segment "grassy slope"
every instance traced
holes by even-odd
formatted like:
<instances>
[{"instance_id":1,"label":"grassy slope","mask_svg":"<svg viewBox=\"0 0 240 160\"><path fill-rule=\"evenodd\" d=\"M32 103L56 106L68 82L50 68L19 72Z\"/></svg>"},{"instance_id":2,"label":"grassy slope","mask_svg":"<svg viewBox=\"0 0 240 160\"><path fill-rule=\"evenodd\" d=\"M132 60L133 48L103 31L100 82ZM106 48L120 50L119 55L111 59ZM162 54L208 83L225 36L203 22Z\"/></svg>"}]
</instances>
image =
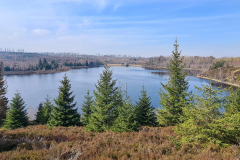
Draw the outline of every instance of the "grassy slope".
<instances>
[{"instance_id":1,"label":"grassy slope","mask_svg":"<svg viewBox=\"0 0 240 160\"><path fill-rule=\"evenodd\" d=\"M143 128L138 132L121 133L107 132L100 133L88 132L84 132L84 127L71 127L67 128L63 127L57 127L51 130L47 129L47 126L39 125L35 126L31 126L24 128L13 130L0 130L0 160L11 159L70 159L71 157L77 159L96 159L100 160L113 159L174 159L178 160L181 159L235 159L240 153L240 146L232 146L228 148L220 148L216 146L210 145L202 149L199 145L190 146L192 145L185 145L177 149L175 144L169 140L168 136L177 137L174 133L173 127L167 127L163 128L159 127L151 128Z\"/></svg>"}]
</instances>

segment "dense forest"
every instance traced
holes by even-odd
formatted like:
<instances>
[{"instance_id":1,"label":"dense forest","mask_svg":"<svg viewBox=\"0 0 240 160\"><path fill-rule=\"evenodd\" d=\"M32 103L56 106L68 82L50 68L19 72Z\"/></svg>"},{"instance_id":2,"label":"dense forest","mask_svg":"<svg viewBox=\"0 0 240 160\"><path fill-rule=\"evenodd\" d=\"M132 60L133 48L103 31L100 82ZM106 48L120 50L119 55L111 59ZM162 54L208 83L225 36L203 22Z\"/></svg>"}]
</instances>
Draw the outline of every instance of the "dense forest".
<instances>
[{"instance_id":1,"label":"dense forest","mask_svg":"<svg viewBox=\"0 0 240 160\"><path fill-rule=\"evenodd\" d=\"M199 93L192 93L188 91L189 86L186 72L182 72L186 68L185 59L178 50L179 46L176 39L172 56L166 65L169 72L169 78L167 84L161 84L164 89L159 91L160 101L162 108L157 110L151 105L151 99L147 94L145 86L142 86L141 94L136 104L132 104L131 98L127 92L116 86L117 80L112 79L112 72L110 67L106 66L97 83L92 97L89 90L86 94L84 102L82 106L82 116L77 112L76 103L73 103L75 96L71 90L71 84L66 74L60 82L58 96L52 103L47 95L45 102L39 104L36 116L36 120L33 122L28 121L26 104L18 91L10 102L5 96L7 87L1 71L0 82L1 123L0 152L1 159L209 159L213 158L220 159L235 159L239 158L240 152L239 142L240 136L240 89L233 90L232 88L222 90L214 89L213 87L204 85L198 89ZM228 91L229 95L223 95L223 91Z\"/></svg>"}]
</instances>

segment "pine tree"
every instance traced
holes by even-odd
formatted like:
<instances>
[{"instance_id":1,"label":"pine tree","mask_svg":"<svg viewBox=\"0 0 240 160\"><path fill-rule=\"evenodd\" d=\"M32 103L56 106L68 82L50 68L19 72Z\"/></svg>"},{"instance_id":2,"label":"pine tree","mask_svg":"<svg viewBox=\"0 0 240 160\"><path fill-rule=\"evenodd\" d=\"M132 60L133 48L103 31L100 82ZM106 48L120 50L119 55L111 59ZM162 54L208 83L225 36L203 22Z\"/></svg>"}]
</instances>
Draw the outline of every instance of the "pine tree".
<instances>
[{"instance_id":1,"label":"pine tree","mask_svg":"<svg viewBox=\"0 0 240 160\"><path fill-rule=\"evenodd\" d=\"M2 123L4 118L5 120L6 116L6 113L8 100L5 96L7 91L7 85L6 80L3 79L3 64L4 63L0 62L0 126Z\"/></svg>"},{"instance_id":2,"label":"pine tree","mask_svg":"<svg viewBox=\"0 0 240 160\"><path fill-rule=\"evenodd\" d=\"M141 96L139 97L139 101L137 102L136 103L134 110L135 114L135 118L137 122L139 127L144 126L154 126L156 125L156 121L157 119L154 111L154 107L151 104L151 98L147 96L147 90L146 92L144 85L143 88L141 91Z\"/></svg>"},{"instance_id":3,"label":"pine tree","mask_svg":"<svg viewBox=\"0 0 240 160\"><path fill-rule=\"evenodd\" d=\"M44 124L43 120L44 122L44 113L43 108L44 110L43 105L41 102L38 107L38 110L36 114L35 113L36 119L35 121L38 123Z\"/></svg>"},{"instance_id":4,"label":"pine tree","mask_svg":"<svg viewBox=\"0 0 240 160\"><path fill-rule=\"evenodd\" d=\"M119 87L115 87L116 81L117 80L112 80L112 72L108 66L104 66L105 70L104 69L103 74L100 74L100 80L98 80L98 85L95 85L96 89L96 91L94 91L94 95L93 112L89 120L89 123L85 128L86 131L94 131L101 132L105 130L110 130L111 127L117 116L117 110L116 110L118 106L122 105L122 97L119 97L118 88Z\"/></svg>"},{"instance_id":5,"label":"pine tree","mask_svg":"<svg viewBox=\"0 0 240 160\"><path fill-rule=\"evenodd\" d=\"M238 106L238 111L240 111L240 87L239 89L240 85L240 77L238 77L238 81L239 87L237 88L236 95L237 99L236 97L237 108Z\"/></svg>"},{"instance_id":6,"label":"pine tree","mask_svg":"<svg viewBox=\"0 0 240 160\"><path fill-rule=\"evenodd\" d=\"M89 119L92 113L92 105L94 101L92 100L92 96L90 96L89 89L86 96L85 94L85 100L82 105L82 123L85 125L89 124Z\"/></svg>"},{"instance_id":7,"label":"pine tree","mask_svg":"<svg viewBox=\"0 0 240 160\"><path fill-rule=\"evenodd\" d=\"M20 94L20 93L17 92L13 98L10 103L9 109L7 110L6 119L5 118L3 128L9 129L13 129L21 127L26 127L28 125L28 121L27 112L25 108L26 107L25 103Z\"/></svg>"},{"instance_id":8,"label":"pine tree","mask_svg":"<svg viewBox=\"0 0 240 160\"><path fill-rule=\"evenodd\" d=\"M224 97L224 101L225 101L224 105L223 109L224 108L226 114L231 115L235 114L236 113L240 113L240 89L239 87L235 90L231 87L226 91L228 91L228 95ZM240 76L239 78L239 84L240 86Z\"/></svg>"},{"instance_id":9,"label":"pine tree","mask_svg":"<svg viewBox=\"0 0 240 160\"><path fill-rule=\"evenodd\" d=\"M161 83L162 86L164 90L160 89L159 96L160 94L160 100L159 102L162 107L162 109L158 109L157 111L158 121L161 126L170 126L178 124L180 118L183 114L182 110L184 106L186 106L188 99L189 94L187 92L189 86L188 83L188 79L186 79L186 77L187 73L183 73L182 71L184 67L183 63L184 57L180 58L181 52L178 52L178 48L179 46L177 43L177 38L174 45L175 49L176 50L171 53L173 53L173 57L167 65L167 67L170 73L168 83L165 85Z\"/></svg>"},{"instance_id":10,"label":"pine tree","mask_svg":"<svg viewBox=\"0 0 240 160\"><path fill-rule=\"evenodd\" d=\"M53 104L51 103L49 95L48 94L46 99L45 97L45 102L43 104L43 111L44 115L43 124L47 124L47 123L50 119L52 110L53 108Z\"/></svg>"},{"instance_id":11,"label":"pine tree","mask_svg":"<svg viewBox=\"0 0 240 160\"><path fill-rule=\"evenodd\" d=\"M47 63L46 58L43 58L43 60L42 65L46 65Z\"/></svg>"},{"instance_id":12,"label":"pine tree","mask_svg":"<svg viewBox=\"0 0 240 160\"><path fill-rule=\"evenodd\" d=\"M222 95L223 90L216 90L209 86L204 86L202 87L196 87L201 95L197 94L193 96L194 100L188 106L183 108L183 112L184 116L183 115L184 122L177 125L175 131L181 138L180 142L183 144L186 143L199 143L203 145L208 143L212 143L217 144L221 146L227 146L227 143L231 141L236 139L236 136L232 134L236 131L237 128L231 127L232 117L224 119L223 113L220 112L220 110L223 106L224 102L224 99ZM238 127L238 137L239 135L240 128L239 121L240 123L240 117L239 117L233 121L238 122L238 124L232 125ZM231 123L226 122L228 121Z\"/></svg>"},{"instance_id":13,"label":"pine tree","mask_svg":"<svg viewBox=\"0 0 240 160\"><path fill-rule=\"evenodd\" d=\"M228 91L229 94L225 96L224 97L224 106L221 108L224 108L225 112L223 113L223 117L224 117L220 123L221 123L225 130L227 129L227 135L225 132L225 140L226 140L232 144L238 144L238 142L240 138L240 88L238 87L235 91L233 88L229 88ZM240 84L240 77L238 78L239 80L239 86Z\"/></svg>"},{"instance_id":14,"label":"pine tree","mask_svg":"<svg viewBox=\"0 0 240 160\"><path fill-rule=\"evenodd\" d=\"M43 124L47 124L48 120L49 121L51 114L51 113L53 106L51 103L50 98L48 95L47 98L46 98L44 103L40 103L38 109L38 111L36 115L36 122L39 123Z\"/></svg>"},{"instance_id":15,"label":"pine tree","mask_svg":"<svg viewBox=\"0 0 240 160\"><path fill-rule=\"evenodd\" d=\"M42 63L42 59L39 59L38 66L39 69L42 70L43 64Z\"/></svg>"},{"instance_id":16,"label":"pine tree","mask_svg":"<svg viewBox=\"0 0 240 160\"><path fill-rule=\"evenodd\" d=\"M54 99L55 105L53 108L51 117L48 123L49 124L51 128L55 126L63 126L67 127L69 126L80 125L80 115L77 111L77 107L75 110L74 108L76 105L76 103L73 103L75 96L71 96L73 92L71 91L70 93L71 86L70 82L67 78L66 73L62 81L60 81L62 85L59 88L59 94L57 98L58 99Z\"/></svg>"},{"instance_id":17,"label":"pine tree","mask_svg":"<svg viewBox=\"0 0 240 160\"><path fill-rule=\"evenodd\" d=\"M238 111L240 111L240 88L238 88L236 92L237 96L236 103L237 103Z\"/></svg>"},{"instance_id":18,"label":"pine tree","mask_svg":"<svg viewBox=\"0 0 240 160\"><path fill-rule=\"evenodd\" d=\"M130 96L127 95L127 90L125 93L125 100L124 98L122 106L119 106L118 109L118 116L114 122L114 123L111 130L113 130L115 132L127 132L135 130L137 130L137 128L138 126L136 121L135 120L134 108L131 102ZM121 91L120 92L121 94Z\"/></svg>"},{"instance_id":19,"label":"pine tree","mask_svg":"<svg viewBox=\"0 0 240 160\"><path fill-rule=\"evenodd\" d=\"M231 115L235 113L240 112L240 90L238 87L236 91L233 90L233 88L232 88L228 89L228 91L229 95L227 96L225 96L225 101L224 105L225 113Z\"/></svg>"}]
</instances>

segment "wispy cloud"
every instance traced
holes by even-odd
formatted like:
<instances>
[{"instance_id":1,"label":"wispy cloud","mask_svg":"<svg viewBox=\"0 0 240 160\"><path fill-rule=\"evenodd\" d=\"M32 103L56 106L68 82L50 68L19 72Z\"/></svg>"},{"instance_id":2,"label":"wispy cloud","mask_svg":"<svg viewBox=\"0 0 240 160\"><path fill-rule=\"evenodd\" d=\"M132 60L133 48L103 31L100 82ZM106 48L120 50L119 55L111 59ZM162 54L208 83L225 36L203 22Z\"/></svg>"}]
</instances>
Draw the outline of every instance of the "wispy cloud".
<instances>
[{"instance_id":1,"label":"wispy cloud","mask_svg":"<svg viewBox=\"0 0 240 160\"><path fill-rule=\"evenodd\" d=\"M50 31L43 29L33 29L32 32L34 35L40 36L45 35L50 33Z\"/></svg>"},{"instance_id":2,"label":"wispy cloud","mask_svg":"<svg viewBox=\"0 0 240 160\"><path fill-rule=\"evenodd\" d=\"M101 10L105 9L108 5L110 5L112 0L37 0L38 3L63 3L61 2L70 3L85 4L90 4L94 6L98 9Z\"/></svg>"}]
</instances>

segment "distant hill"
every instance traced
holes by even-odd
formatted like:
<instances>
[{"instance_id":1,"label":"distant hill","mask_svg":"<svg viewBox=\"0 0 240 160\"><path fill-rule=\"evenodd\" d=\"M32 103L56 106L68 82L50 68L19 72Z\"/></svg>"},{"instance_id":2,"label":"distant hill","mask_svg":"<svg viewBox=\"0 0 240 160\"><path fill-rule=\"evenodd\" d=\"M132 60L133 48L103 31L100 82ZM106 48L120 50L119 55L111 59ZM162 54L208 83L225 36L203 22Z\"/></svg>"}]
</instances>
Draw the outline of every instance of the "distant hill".
<instances>
[{"instance_id":1,"label":"distant hill","mask_svg":"<svg viewBox=\"0 0 240 160\"><path fill-rule=\"evenodd\" d=\"M216 61L216 58L212 56L208 57L192 56L186 56L185 58L184 56L185 69L188 70L200 70L205 71L203 70L208 70L213 63L214 62ZM149 61L144 64L144 68L158 69L162 69L166 68L167 63L169 63L172 57L170 56L158 56L160 57L155 57L149 58Z\"/></svg>"},{"instance_id":2,"label":"distant hill","mask_svg":"<svg viewBox=\"0 0 240 160\"><path fill-rule=\"evenodd\" d=\"M123 55L125 56L117 55L119 56L113 55L91 55L71 53L36 53L16 52L0 51L0 61L4 64L3 70L4 74L36 74L53 73L65 71L77 68L81 68L96 67L101 66L104 64L117 64L126 66L129 65L138 65L140 66L146 62L148 58L135 57L129 56Z\"/></svg>"},{"instance_id":3,"label":"distant hill","mask_svg":"<svg viewBox=\"0 0 240 160\"><path fill-rule=\"evenodd\" d=\"M198 75L198 77L208 79L210 79L214 81L221 82L227 84L233 85L235 86L239 86L240 70L240 57L222 57L224 58L220 58L216 59L210 67L209 70L205 71L202 73Z\"/></svg>"},{"instance_id":4,"label":"distant hill","mask_svg":"<svg viewBox=\"0 0 240 160\"><path fill-rule=\"evenodd\" d=\"M208 57L192 56L185 56L184 59L185 67L184 71L198 71L190 75L196 76L201 78L210 79L216 81L234 85L238 87L238 77L240 77L240 57L230 57L216 58L212 56ZM149 58L148 62L146 62L143 66L144 68L151 69L167 69L166 65L170 62L171 58L170 56L158 56L160 57L155 57Z\"/></svg>"},{"instance_id":5,"label":"distant hill","mask_svg":"<svg viewBox=\"0 0 240 160\"><path fill-rule=\"evenodd\" d=\"M237 86L239 86L239 83L238 83L240 75L240 65L239 67L235 67L231 66L232 67L222 67L215 69L207 71L202 73L198 76L196 77L202 78L209 79L214 81L221 82L232 85Z\"/></svg>"}]
</instances>

